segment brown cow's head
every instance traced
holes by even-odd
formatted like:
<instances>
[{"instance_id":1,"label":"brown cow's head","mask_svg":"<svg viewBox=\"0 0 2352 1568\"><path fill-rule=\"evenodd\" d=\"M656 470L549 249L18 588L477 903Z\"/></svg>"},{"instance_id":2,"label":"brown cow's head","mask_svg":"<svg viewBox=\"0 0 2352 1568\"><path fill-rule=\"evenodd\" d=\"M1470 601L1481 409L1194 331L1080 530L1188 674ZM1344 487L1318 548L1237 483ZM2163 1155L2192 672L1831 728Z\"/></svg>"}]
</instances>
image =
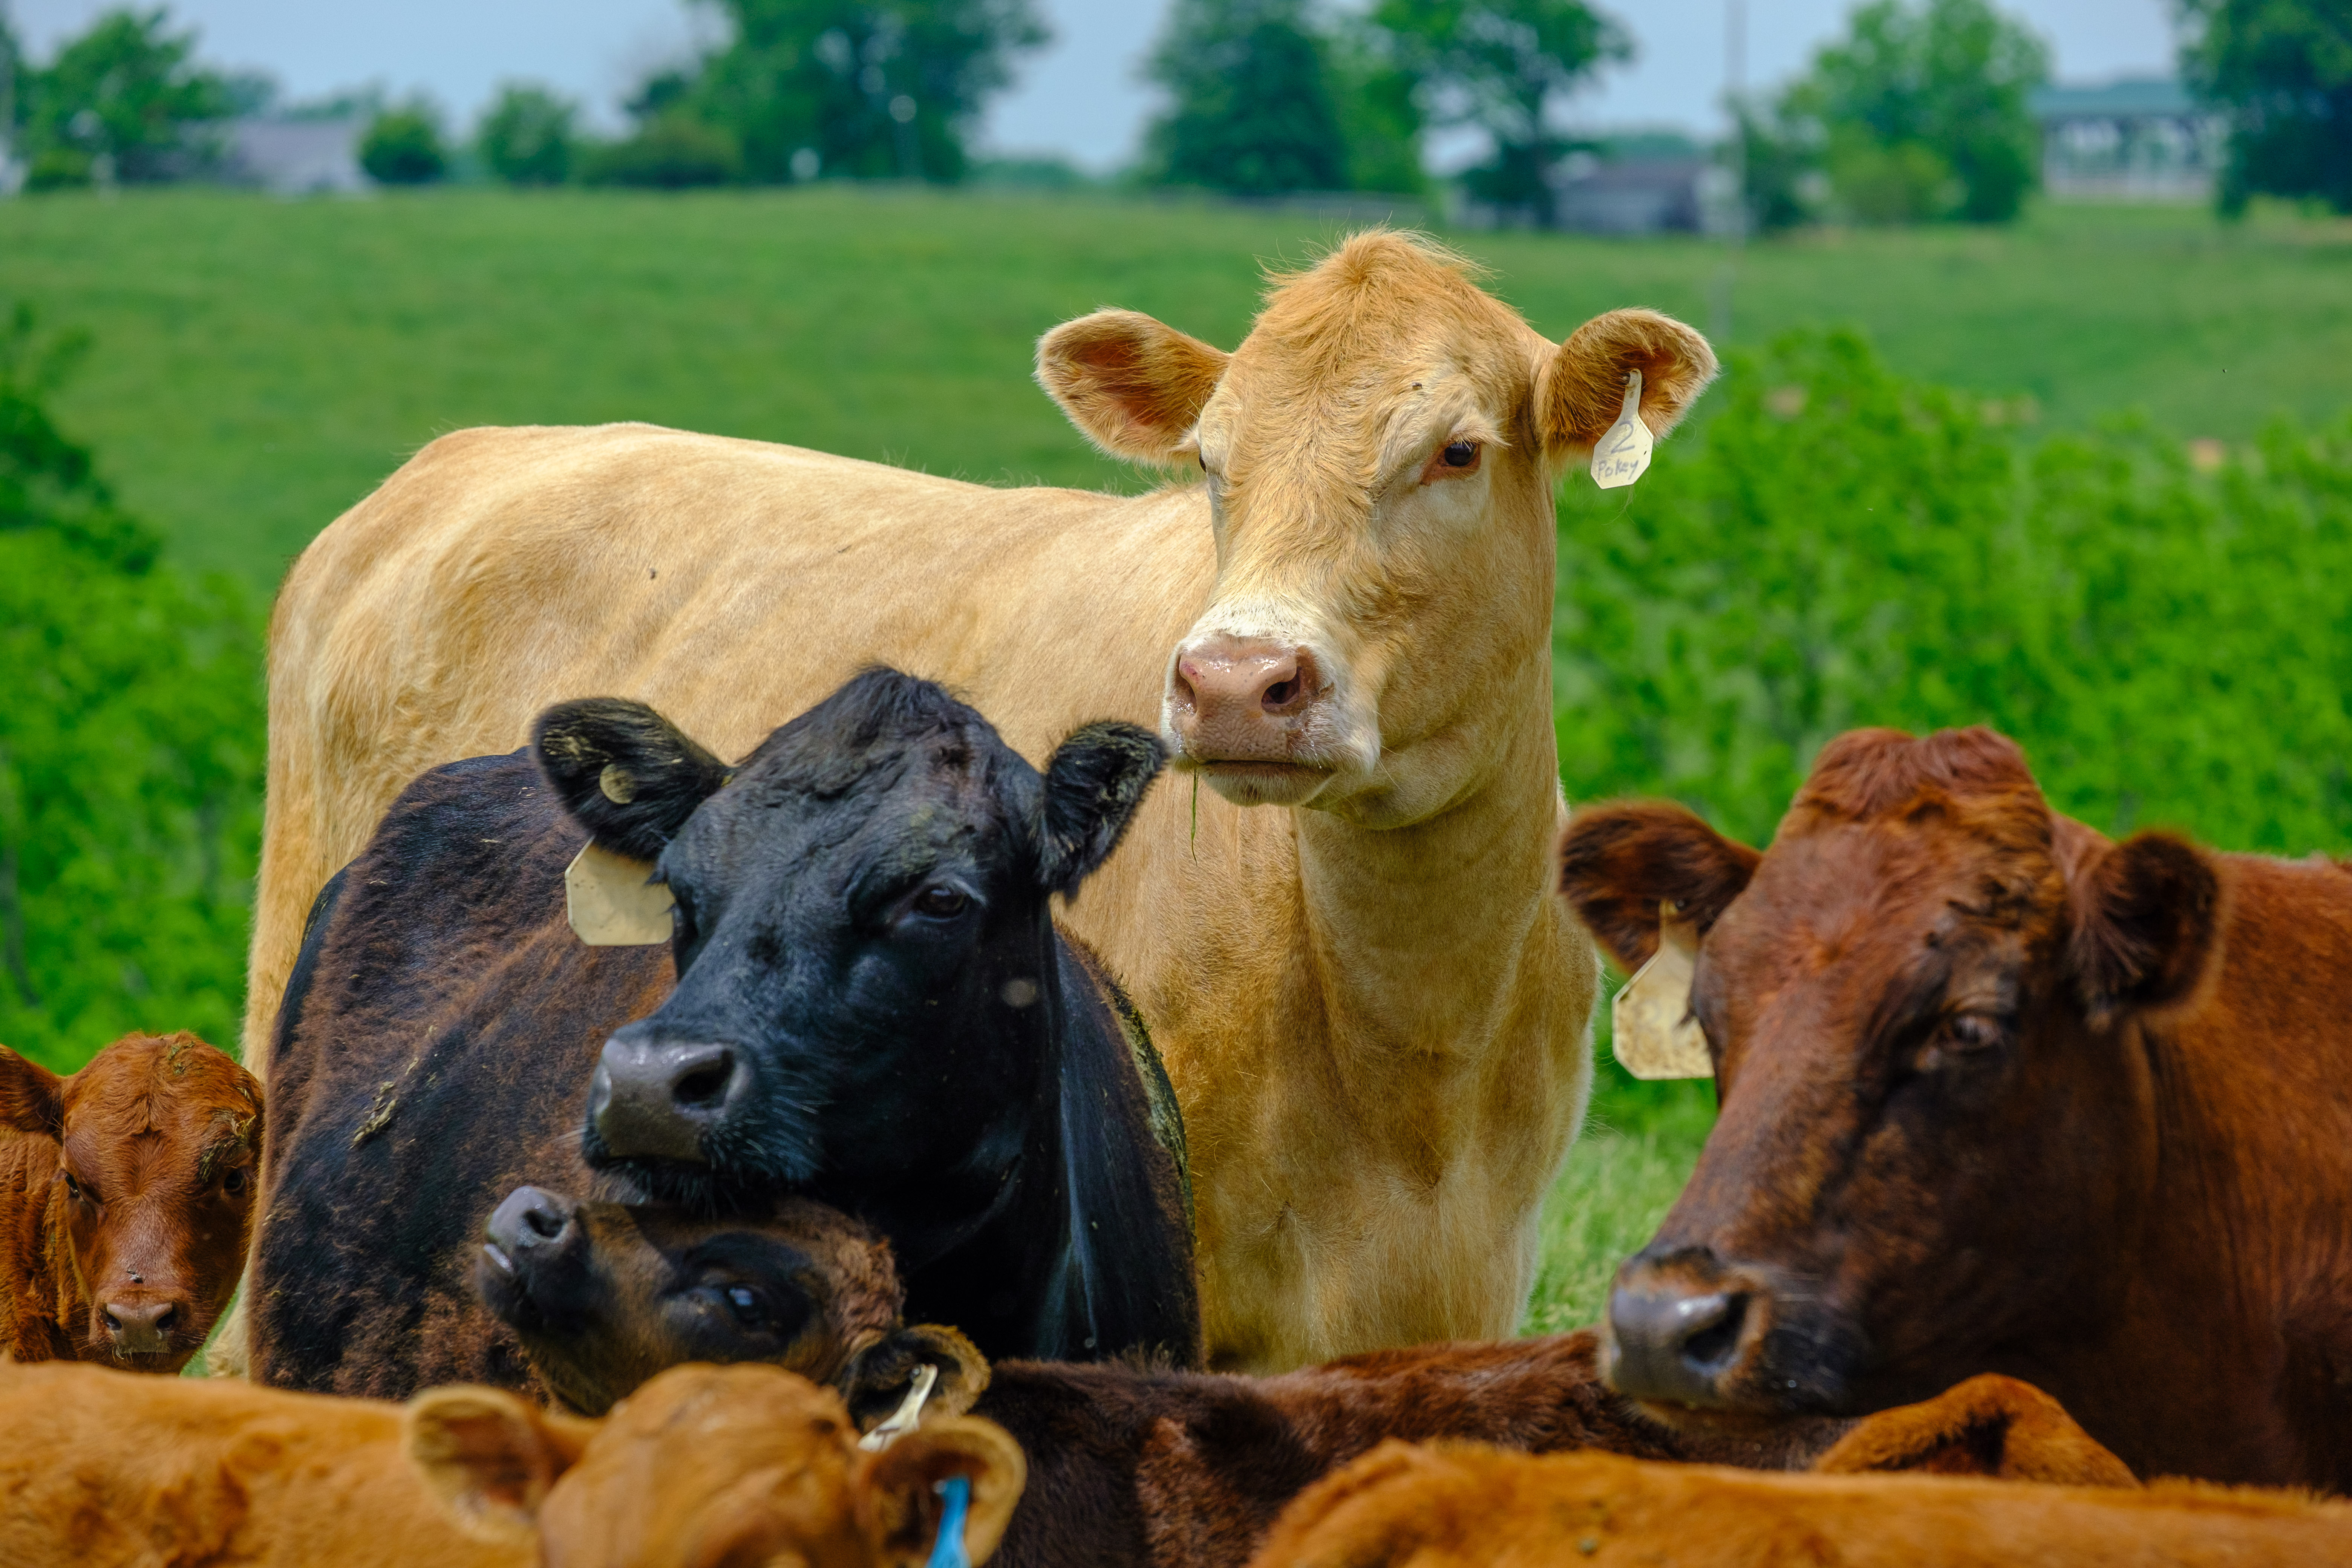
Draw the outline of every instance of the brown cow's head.
<instances>
[{"instance_id":1,"label":"brown cow's head","mask_svg":"<svg viewBox=\"0 0 2352 1568\"><path fill-rule=\"evenodd\" d=\"M1760 1415L1856 1412L1926 1397L2032 1343L2059 1340L2109 1311L2155 1159L2152 1077L2140 1026L2197 988L2216 942L2220 883L2205 857L2179 838L2147 833L2116 846L2049 810L2014 743L1982 729L1915 739L1889 731L1853 731L1827 746L1766 855L1727 841L1679 806L1627 804L1579 813L1561 845L1562 889L1599 939L1630 970L1655 948L1660 904L1669 901L1701 934L1691 1005L1713 1054L1722 1111L1691 1181L1651 1245L1621 1268L1610 1302L1607 1373L1622 1390L1652 1401Z\"/></svg>"},{"instance_id":2,"label":"brown cow's head","mask_svg":"<svg viewBox=\"0 0 2352 1568\"><path fill-rule=\"evenodd\" d=\"M983 1562L998 1543L1026 1479L1022 1452L1002 1427L969 1416L929 1419L878 1452L864 1452L838 1395L772 1366L691 1366L663 1373L598 1423L547 1414L500 1390L436 1389L413 1400L406 1417L406 1450L432 1492L470 1532L488 1541L526 1543L535 1529L543 1568L737 1568L789 1563L806 1568L917 1568L928 1560L943 1518L937 1483L961 1475L972 1489L963 1539L972 1563Z\"/></svg>"},{"instance_id":3,"label":"brown cow's head","mask_svg":"<svg viewBox=\"0 0 2352 1568\"><path fill-rule=\"evenodd\" d=\"M178 1373L201 1347L238 1282L254 1220L253 1192L263 1129L261 1088L236 1061L191 1034L128 1037L106 1047L79 1072L63 1078L0 1047L0 1124L55 1143L54 1174L47 1194L42 1242L55 1280L54 1318L59 1337L79 1359L165 1373Z\"/></svg>"},{"instance_id":4,"label":"brown cow's head","mask_svg":"<svg viewBox=\"0 0 2352 1568\"><path fill-rule=\"evenodd\" d=\"M1040 342L1037 376L1081 430L1109 454L1135 460L1199 468L1207 487L1218 566L1210 605L1170 656L1161 730L1177 760L1236 804L1315 805L1379 826L1431 816L1475 786L1512 738L1498 728L1524 706L1498 698L1548 674L1556 543L1551 486L1615 421L1629 370L1643 372L1643 417L1660 435L1672 427L1717 369L1701 335L1651 310L1613 310L1554 345L1471 281L1469 264L1425 241L1379 231L1355 237L1308 271L1277 279L1250 334L1230 356L1134 311L1105 310L1058 326Z\"/></svg>"}]
</instances>

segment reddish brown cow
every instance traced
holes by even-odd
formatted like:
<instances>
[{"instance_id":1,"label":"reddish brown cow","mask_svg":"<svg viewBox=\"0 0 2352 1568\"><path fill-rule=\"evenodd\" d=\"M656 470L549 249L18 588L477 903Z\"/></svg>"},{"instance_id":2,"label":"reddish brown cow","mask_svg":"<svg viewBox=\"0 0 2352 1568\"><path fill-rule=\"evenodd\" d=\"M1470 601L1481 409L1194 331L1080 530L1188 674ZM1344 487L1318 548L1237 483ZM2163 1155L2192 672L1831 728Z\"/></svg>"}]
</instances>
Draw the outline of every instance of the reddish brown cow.
<instances>
[{"instance_id":1,"label":"reddish brown cow","mask_svg":"<svg viewBox=\"0 0 2352 1568\"><path fill-rule=\"evenodd\" d=\"M1712 1050L1721 1111L1691 1181L1651 1244L1621 1269L1610 1304L1610 1377L1664 1415L1854 1414L1916 1398L1981 1371L2007 1372L2045 1389L2138 1472L2352 1489L2352 876L2336 864L2210 852L2149 832L2117 844L2050 810L2013 742L1977 728L1916 739L1886 730L1850 732L1826 747L1765 855L1726 839L1678 805L1622 804L1580 813L1561 844L1562 887L1592 931L1629 970L1653 955L1664 903L1700 934L1690 1006Z\"/></svg>"},{"instance_id":2,"label":"reddish brown cow","mask_svg":"<svg viewBox=\"0 0 2352 1568\"><path fill-rule=\"evenodd\" d=\"M234 1059L184 1031L163 1038L133 1034L108 1046L79 1071L63 1078L0 1047L0 1342L20 1363L60 1359L102 1362L151 1372L177 1373L196 1353L236 1287L253 1226L253 1176L263 1131L261 1088Z\"/></svg>"}]
</instances>

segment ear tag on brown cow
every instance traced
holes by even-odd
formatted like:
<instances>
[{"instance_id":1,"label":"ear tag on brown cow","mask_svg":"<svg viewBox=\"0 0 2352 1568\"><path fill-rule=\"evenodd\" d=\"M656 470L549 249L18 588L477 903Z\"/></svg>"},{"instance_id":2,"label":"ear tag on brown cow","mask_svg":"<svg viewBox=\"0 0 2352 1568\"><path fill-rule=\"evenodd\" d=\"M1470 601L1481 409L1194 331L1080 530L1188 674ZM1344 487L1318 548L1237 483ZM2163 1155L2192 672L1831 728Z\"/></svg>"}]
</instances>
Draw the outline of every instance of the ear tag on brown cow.
<instances>
[{"instance_id":1,"label":"ear tag on brown cow","mask_svg":"<svg viewBox=\"0 0 2352 1568\"><path fill-rule=\"evenodd\" d=\"M1629 371L1620 416L1593 448L1590 471L1595 485L1603 489L1631 486L1647 470L1654 448L1654 435L1639 414L1643 380L1641 370Z\"/></svg>"},{"instance_id":2,"label":"ear tag on brown cow","mask_svg":"<svg viewBox=\"0 0 2352 1568\"><path fill-rule=\"evenodd\" d=\"M1670 918L1670 906L1663 906L1658 949L1618 994L1612 1005L1612 1054L1634 1079L1659 1079L1712 1077L1714 1069L1705 1036L1689 1009L1697 942L1693 924Z\"/></svg>"},{"instance_id":3,"label":"ear tag on brown cow","mask_svg":"<svg viewBox=\"0 0 2352 1568\"><path fill-rule=\"evenodd\" d=\"M616 855L591 840L572 862L565 874L567 920L583 943L593 946L647 945L668 942L674 931L670 913L676 900L667 886L647 882L654 869L651 864Z\"/></svg>"},{"instance_id":4,"label":"ear tag on brown cow","mask_svg":"<svg viewBox=\"0 0 2352 1568\"><path fill-rule=\"evenodd\" d=\"M919 1425L920 1414L939 1377L939 1368L924 1363L917 1367L908 1392L894 1413L861 1438L857 1447L866 1451L879 1451Z\"/></svg>"}]
</instances>

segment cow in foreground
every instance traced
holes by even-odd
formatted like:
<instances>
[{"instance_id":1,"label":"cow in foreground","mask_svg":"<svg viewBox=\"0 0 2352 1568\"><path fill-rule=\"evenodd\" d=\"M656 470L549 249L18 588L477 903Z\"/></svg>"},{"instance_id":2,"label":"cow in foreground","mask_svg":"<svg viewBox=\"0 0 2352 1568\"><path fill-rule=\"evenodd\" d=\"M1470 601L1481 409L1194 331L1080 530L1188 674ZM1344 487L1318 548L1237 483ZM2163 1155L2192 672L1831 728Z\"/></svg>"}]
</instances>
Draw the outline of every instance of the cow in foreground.
<instances>
[{"instance_id":1,"label":"cow in foreground","mask_svg":"<svg viewBox=\"0 0 2352 1568\"><path fill-rule=\"evenodd\" d=\"M195 1355L236 1288L251 1237L263 1125L261 1089L235 1060L190 1034L127 1036L102 1049L80 1071L62 1077L0 1047L0 1348L18 1361L79 1360L175 1374Z\"/></svg>"},{"instance_id":2,"label":"cow in foreground","mask_svg":"<svg viewBox=\"0 0 2352 1568\"><path fill-rule=\"evenodd\" d=\"M284 1010L270 1073L277 1118L254 1279L255 1376L284 1386L393 1398L447 1380L515 1385L526 1372L471 1289L482 1221L519 1184L747 1214L793 1192L857 1215L890 1241L913 1317L957 1325L987 1354L1091 1358L1132 1351L1195 1360L1199 1343L1177 1115L1145 1038L1088 955L1055 932L1048 900L1073 892L1108 852L1162 762L1151 735L1118 722L1079 728L1038 772L1003 745L982 716L928 682L877 669L859 676L730 768L641 703L588 700L549 710L531 753L457 763L420 778L322 900ZM651 865L676 900L667 947L586 948L565 922L564 869L592 832L600 847Z\"/></svg>"},{"instance_id":3,"label":"cow in foreground","mask_svg":"<svg viewBox=\"0 0 2352 1568\"><path fill-rule=\"evenodd\" d=\"M1763 855L1724 838L1680 806L1623 804L1580 812L1561 847L1562 886L1597 937L1630 969L1656 947L1662 904L1699 933L1691 1008L1712 1050L1722 1109L1692 1179L1651 1244L1621 1268L1609 1305L1609 1374L1617 1386L1677 1420L1858 1413L1918 1397L1977 1372L2002 1371L2042 1387L2138 1473L2352 1489L2352 874L2335 863L2212 852L2161 832L2115 842L2049 809L2015 744L1982 729L1911 736L1856 731L1830 744Z\"/></svg>"},{"instance_id":4,"label":"cow in foreground","mask_svg":"<svg viewBox=\"0 0 2352 1568\"><path fill-rule=\"evenodd\" d=\"M1535 1452L1591 1447L1652 1458L1839 1470L1914 1470L2088 1485L2133 1485L2130 1472L2040 1392L2003 1377L1983 1376L1928 1402L1857 1423L1802 1418L1727 1434L1684 1433L1649 1417L1600 1379L1592 1333L1375 1352L1271 1378L1008 1361L989 1368L952 1332L918 1325L898 1331L858 1364L851 1401L868 1426L888 1409L917 1364L939 1368L939 1408L983 1415L1017 1437L1029 1455L1029 1486L1003 1542L1002 1568L1238 1568L1288 1500L1320 1476L1390 1438L1475 1440ZM666 1280L677 1275L664 1250L625 1225L569 1231L575 1263L541 1301L505 1307L532 1364L551 1387L600 1386L607 1399L628 1392L616 1369L667 1359L766 1360L767 1345L757 1335L687 1323L650 1304L644 1286L583 1286L586 1280ZM503 1303L518 1296L493 1262L485 1272Z\"/></svg>"},{"instance_id":5,"label":"cow in foreground","mask_svg":"<svg viewBox=\"0 0 2352 1568\"><path fill-rule=\"evenodd\" d=\"M1671 1563L1680 1568L2010 1568L2021 1564L2095 1565L2099 1568L2236 1568L2352 1562L2352 1506L2295 1493L2236 1490L2175 1481L2144 1489L2024 1486L1944 1476L1761 1475L1708 1466L1653 1464L1598 1453L1531 1457L1466 1445L1391 1444L1323 1481L1287 1510L1253 1562L1255 1568L1550 1568L1565 1563Z\"/></svg>"},{"instance_id":6,"label":"cow in foreground","mask_svg":"<svg viewBox=\"0 0 2352 1568\"><path fill-rule=\"evenodd\" d=\"M1158 728L1189 787L1161 791L1067 920L1128 984L1165 1056L1193 1142L1206 1336L1216 1364L1266 1371L1382 1346L1511 1333L1534 1282L1539 1205L1584 1116L1597 966L1588 938L1551 895L1548 852L1563 823L1550 689L1558 480L1586 460L1641 372L1640 418L1664 434L1716 370L1699 334L1650 310L1614 310L1551 342L1473 282L1469 265L1423 240L1374 232L1275 284L1247 340L1229 354L1134 311L1105 310L1055 327L1038 345L1037 377L1087 437L1114 456L1175 468L1182 482L1136 497L969 484L781 447L634 426L465 431L435 441L306 549L278 599L272 627L268 805L248 988L247 1050L268 1040L314 894L361 849L400 789L429 767L520 745L545 705L600 690L643 699L728 757L872 661L950 682L1029 756L1103 712Z\"/></svg>"},{"instance_id":7,"label":"cow in foreground","mask_svg":"<svg viewBox=\"0 0 2352 1568\"><path fill-rule=\"evenodd\" d=\"M207 1568L737 1568L789 1562L813 1568L917 1568L928 1560L941 1521L936 1482L961 1474L973 1489L965 1541L974 1563L988 1557L1022 1489L1023 1458L1008 1437L984 1422L941 1417L877 1453L860 1451L848 1415L832 1393L768 1366L677 1368L658 1376L602 1422L549 1413L510 1394L486 1388L438 1388L401 1405L295 1394L225 1381L134 1379L93 1367L0 1369L0 1559L13 1568L135 1568L202 1563Z\"/></svg>"}]
</instances>

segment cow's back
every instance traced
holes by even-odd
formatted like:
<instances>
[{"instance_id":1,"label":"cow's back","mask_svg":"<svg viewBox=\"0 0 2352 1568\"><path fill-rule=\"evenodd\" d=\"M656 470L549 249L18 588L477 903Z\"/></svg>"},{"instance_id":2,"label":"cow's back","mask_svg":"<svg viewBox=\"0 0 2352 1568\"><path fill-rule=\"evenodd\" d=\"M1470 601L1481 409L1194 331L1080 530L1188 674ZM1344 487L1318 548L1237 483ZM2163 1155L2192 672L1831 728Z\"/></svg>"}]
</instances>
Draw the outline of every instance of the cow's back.
<instances>
[{"instance_id":1,"label":"cow's back","mask_svg":"<svg viewBox=\"0 0 2352 1568\"><path fill-rule=\"evenodd\" d=\"M593 1190L577 1146L588 1080L608 1029L656 1005L674 978L666 948L583 949L564 921L562 871L585 837L557 812L527 753L466 760L427 773L404 793L320 914L270 1063L272 1119L262 1222L251 1282L254 1375L264 1382L320 1392L400 1398L430 1383L477 1382L522 1387L530 1381L518 1348L477 1301L469 1280L490 1203L520 1184Z\"/></svg>"}]
</instances>

